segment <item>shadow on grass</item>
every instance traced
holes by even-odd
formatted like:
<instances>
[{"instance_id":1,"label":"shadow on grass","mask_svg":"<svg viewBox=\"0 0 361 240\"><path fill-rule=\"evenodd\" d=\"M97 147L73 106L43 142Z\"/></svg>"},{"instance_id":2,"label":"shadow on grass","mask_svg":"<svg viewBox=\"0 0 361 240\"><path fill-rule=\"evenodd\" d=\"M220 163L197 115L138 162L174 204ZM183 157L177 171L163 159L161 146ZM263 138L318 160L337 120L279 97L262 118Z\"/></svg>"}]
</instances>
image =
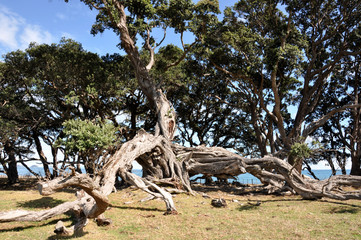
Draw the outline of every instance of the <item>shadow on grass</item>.
<instances>
[{"instance_id":1,"label":"shadow on grass","mask_svg":"<svg viewBox=\"0 0 361 240\"><path fill-rule=\"evenodd\" d=\"M208 185L204 184L199 184L193 183L191 188L195 191L200 192L205 192L205 193L209 192L220 191L219 190L226 193L230 193L242 196L243 195L250 195L248 194L257 195L264 195L265 193L265 189L264 191L263 185L255 185L241 184L241 186L237 186L230 184L225 184L213 183Z\"/></svg>"},{"instance_id":2,"label":"shadow on grass","mask_svg":"<svg viewBox=\"0 0 361 240\"><path fill-rule=\"evenodd\" d=\"M24 231L22 230L37 228L45 226L51 225L55 226L58 222L59 221L67 222L69 227L75 224L76 224L77 221L75 216L69 212L66 212L65 215L70 216L68 217L60 218L49 221L44 220L44 223L38 222L35 223L30 225L24 226L10 227L7 229L0 229L0 233L5 232L15 232ZM67 236L56 235L56 234L51 236L47 238L48 240L65 239L73 239L79 237L81 237L89 233L85 232L84 233L75 235Z\"/></svg>"},{"instance_id":3,"label":"shadow on grass","mask_svg":"<svg viewBox=\"0 0 361 240\"><path fill-rule=\"evenodd\" d=\"M166 210L162 210L157 208L151 208L139 207L123 206L111 205L111 207L127 210L131 209L132 210L150 211L166 212L164 211Z\"/></svg>"},{"instance_id":4,"label":"shadow on grass","mask_svg":"<svg viewBox=\"0 0 361 240\"><path fill-rule=\"evenodd\" d=\"M240 211L245 211L254 210L259 208L259 206L251 205L248 204L246 205L241 206L237 209Z\"/></svg>"},{"instance_id":5,"label":"shadow on grass","mask_svg":"<svg viewBox=\"0 0 361 240\"><path fill-rule=\"evenodd\" d=\"M34 200L24 201L26 202L21 202L17 203L18 208L19 207L28 208L41 208L43 209L56 207L56 206L65 202L65 201L52 198L53 197L42 197L42 198Z\"/></svg>"},{"instance_id":6,"label":"shadow on grass","mask_svg":"<svg viewBox=\"0 0 361 240\"><path fill-rule=\"evenodd\" d=\"M3 190L8 190L15 191L13 190L20 191L35 190L37 189L37 185L38 179L34 178L23 178L19 179L19 182L12 184L8 184L7 178L0 178L0 189Z\"/></svg>"},{"instance_id":7,"label":"shadow on grass","mask_svg":"<svg viewBox=\"0 0 361 240\"><path fill-rule=\"evenodd\" d=\"M270 202L300 202L298 201L306 202L310 202L317 201L323 203L328 203L337 205L341 205L337 207L334 207L326 211L326 213L337 214L348 214L346 213L352 214L356 214L360 212L361 212L361 205L357 205L344 202L339 202L327 200L314 200L294 199L283 199L263 200L262 201L254 200L253 198L252 202L259 202L260 204ZM239 207L238 210L241 211L257 209L260 206L257 206L248 204Z\"/></svg>"},{"instance_id":8,"label":"shadow on grass","mask_svg":"<svg viewBox=\"0 0 361 240\"><path fill-rule=\"evenodd\" d=\"M77 238L82 237L88 234L89 233L85 232L81 234L77 234L69 236L55 235L48 237L47 240L51 240L66 239L73 239Z\"/></svg>"},{"instance_id":9,"label":"shadow on grass","mask_svg":"<svg viewBox=\"0 0 361 240\"><path fill-rule=\"evenodd\" d=\"M358 213L360 209L359 209L352 207L334 207L336 208L332 208L329 212L329 213L334 214L334 213L337 214L346 214L344 213L356 214Z\"/></svg>"},{"instance_id":10,"label":"shadow on grass","mask_svg":"<svg viewBox=\"0 0 361 240\"><path fill-rule=\"evenodd\" d=\"M320 200L320 202L323 202L335 204L339 205L346 206L361 210L361 205L357 205L344 202L338 202L330 200Z\"/></svg>"}]
</instances>

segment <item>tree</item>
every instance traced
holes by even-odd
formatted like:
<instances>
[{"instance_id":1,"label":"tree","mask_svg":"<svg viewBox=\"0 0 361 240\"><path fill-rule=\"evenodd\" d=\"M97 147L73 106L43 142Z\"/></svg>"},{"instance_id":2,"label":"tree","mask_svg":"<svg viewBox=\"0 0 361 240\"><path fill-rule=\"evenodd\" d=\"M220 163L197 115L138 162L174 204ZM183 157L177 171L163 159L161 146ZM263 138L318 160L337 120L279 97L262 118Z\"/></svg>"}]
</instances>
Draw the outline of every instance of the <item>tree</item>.
<instances>
[{"instance_id":1,"label":"tree","mask_svg":"<svg viewBox=\"0 0 361 240\"><path fill-rule=\"evenodd\" d=\"M354 36L358 34L357 21L361 16L356 9L361 6L357 3L351 4L335 1L329 1L323 2L313 1L301 3L294 1L276 1L271 3L266 1L239 1L234 7L226 10L223 22L208 30L205 54L205 59L209 59L209 64L214 66L217 71L223 72L228 80L230 89L240 96L240 101L246 98L249 104L247 112L251 114L252 122L260 156L277 153L287 157L290 164L294 165L301 172L302 162L296 162L293 155L288 154L294 144L306 141L307 137L336 113L357 106L354 104L344 105L337 109L330 110L322 115L312 115L316 108L332 74L342 64L342 60L348 57L357 55L360 49L354 46ZM296 110L295 118L291 118L291 112ZM284 4L285 11L279 9L280 4ZM310 124L302 127L307 120Z\"/></svg>"},{"instance_id":2,"label":"tree","mask_svg":"<svg viewBox=\"0 0 361 240\"><path fill-rule=\"evenodd\" d=\"M1 88L0 98L3 102L0 106L0 111L1 115L0 120L1 136L0 134L1 144L1 149L3 157L1 157L1 163L8 177L9 184L12 184L18 181L18 177L16 156L21 154L21 146L24 140L19 140L20 135L24 134L31 125L27 118L22 117L26 115L31 117L33 114L30 107L26 104L27 95L26 88L20 87L16 81L10 81L7 77L8 73L13 74L18 74L6 68L7 64L7 60L6 62L1 64L1 83L0 90ZM18 65L22 64L22 59L23 55L20 51L12 53L13 64ZM25 78L25 74L19 77L21 78Z\"/></svg>"},{"instance_id":3,"label":"tree","mask_svg":"<svg viewBox=\"0 0 361 240\"><path fill-rule=\"evenodd\" d=\"M38 221L72 209L77 209L78 221L70 230L58 223L56 233L71 233L82 230L89 218L96 218L99 224L110 223L103 215L109 205L108 195L112 192L116 175L120 174L123 179L155 197L162 198L166 204L167 214L177 213L170 193L173 189L167 191L157 184L163 183L191 192L188 173L220 174L238 175L247 171L259 178L263 182L278 188L284 187L285 182L305 199L319 199L323 197L342 199L360 198L360 192L345 192L339 189L342 185L361 186L361 178L357 176L348 176L334 177L324 181L306 179L291 165L279 158L267 156L260 158L245 158L222 148L201 146L193 147L184 147L171 142L174 136L176 115L173 108L160 87L156 83L152 74L152 69L155 64L155 46L154 40L150 35L153 26L173 27L181 36L188 29L198 33L196 41L207 45L208 55L215 69L232 77L234 87L259 100L252 110L260 109L266 113L257 117L267 116L268 129L277 129L276 141L267 134L267 140L283 149L291 148L302 137L307 136L334 114L323 117L305 129L302 133L300 128L308 113L312 112L319 98L320 86L327 78L328 73L327 69L333 65L322 65L325 59L320 62L311 61L313 75L305 75L304 88L311 87L316 88L303 94L300 100L302 106L294 121L295 127L287 129L287 125L292 126L289 116L284 113L287 109L284 101L291 101L290 93L286 88L294 89L300 83L293 76L296 63L300 62L301 53L292 45L303 46L298 40L301 35L293 21L295 16L300 18L304 9L309 10L309 5L300 8L292 2L288 5L296 14L283 15L278 9L276 5L261 1L250 2L240 1L235 8L248 14L252 28L246 31L252 37L250 41L243 38L229 44L219 43L217 36L225 36L221 34L214 35L209 39L204 38L208 34L233 24L219 24L214 12L217 12L216 1L200 1L195 5L190 1L127 1L83 0L90 8L98 11L97 21L93 28L93 33L109 28L119 34L121 47L125 50L134 70L138 84L157 116L157 124L154 135L141 130L133 139L124 143L117 152L104 162L101 171L93 177L77 173L73 168L67 175L40 184L40 192L45 196L59 189L69 186L76 186L82 188L77 201L60 205L52 209L37 213L24 211L0 213L0 221ZM127 171L134 160L140 163L147 174L147 178L141 178ZM136 45L136 37L143 37L145 48L149 51L149 58L143 58ZM243 54L236 45L240 43L252 43L255 51L262 55L250 54L254 51ZM224 65L219 65L224 61L215 61L224 55L232 56L237 55L251 65L232 64L239 58L229 58ZM241 89L243 81L235 81L235 76L241 80L244 73L248 82L244 85L253 87ZM227 9L229 18L238 21L237 15ZM185 58L184 54L175 62L167 66L171 67L177 65ZM208 40L223 51L213 54L218 50L210 47ZM233 74L228 67L247 71ZM261 69L246 61L252 57ZM266 25L259 25L256 20L259 16ZM241 30L247 30L248 24L240 24ZM235 47L228 51L220 46ZM268 104L273 104L273 111L268 110ZM184 46L185 54L190 46ZM299 157L298 153L292 155Z\"/></svg>"},{"instance_id":4,"label":"tree","mask_svg":"<svg viewBox=\"0 0 361 240\"><path fill-rule=\"evenodd\" d=\"M341 168L342 172L346 175L346 162L347 158L351 158L351 175L360 175L360 161L361 157L360 132L360 106L347 111L337 113L335 117L330 119L312 135L318 138L325 146L325 152L322 154L324 159L326 159L332 167L334 159L337 165ZM316 114L325 114L331 106L338 107L349 104L359 105L360 99L359 75L360 67L359 57L347 57L333 76L317 109Z\"/></svg>"},{"instance_id":5,"label":"tree","mask_svg":"<svg viewBox=\"0 0 361 240\"><path fill-rule=\"evenodd\" d=\"M103 122L98 119L94 122L87 120L78 120L74 119L63 122L64 127L63 131L65 138L60 140L58 144L64 144L68 155L78 155L82 161L82 165L86 168L86 172L93 175L100 171L105 160L106 151L110 151L116 147L115 143L118 139L116 133L116 129L113 124L107 122ZM80 172L80 161L76 169Z\"/></svg>"},{"instance_id":6,"label":"tree","mask_svg":"<svg viewBox=\"0 0 361 240\"><path fill-rule=\"evenodd\" d=\"M3 120L14 125L13 129L22 130L13 141L18 141L18 147L25 146L29 149L34 146L48 178L58 176L58 152L63 149L55 146L55 142L64 136L62 123L73 118L94 120L98 118L103 120L110 119L118 128L116 117L125 107L123 96L130 90L123 82L129 82L128 70L123 57L111 56L106 56L102 59L98 55L85 51L80 44L68 39L62 39L59 44L48 45L44 44L40 45L32 44L25 52L19 51L10 53L5 56L2 72L2 88L1 99L6 99L4 104L0 106L1 115ZM44 153L42 144L47 144L51 149L53 158L51 162ZM66 162L73 164L68 154L64 154L63 167ZM49 170L52 163L53 173ZM19 150L17 156L21 155Z\"/></svg>"}]
</instances>

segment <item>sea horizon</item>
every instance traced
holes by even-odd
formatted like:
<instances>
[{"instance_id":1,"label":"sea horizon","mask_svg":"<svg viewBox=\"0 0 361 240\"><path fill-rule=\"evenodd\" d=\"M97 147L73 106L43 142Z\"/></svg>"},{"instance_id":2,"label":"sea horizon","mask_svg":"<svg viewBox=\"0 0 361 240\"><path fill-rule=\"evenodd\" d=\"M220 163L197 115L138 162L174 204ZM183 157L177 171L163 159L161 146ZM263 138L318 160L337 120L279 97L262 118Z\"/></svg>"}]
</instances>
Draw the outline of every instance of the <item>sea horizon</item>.
<instances>
[{"instance_id":1,"label":"sea horizon","mask_svg":"<svg viewBox=\"0 0 361 240\"><path fill-rule=\"evenodd\" d=\"M236 176L237 181L232 179L228 180L231 182L236 181L245 184L259 184L261 183L259 179L248 173L247 173ZM332 176L332 172L331 169L317 169L312 171L315 175L315 176L321 180L326 179ZM18 166L18 174L22 177L33 176L24 166ZM40 175L45 176L43 168L39 166L34 165L30 167L31 170ZM132 172L139 176L142 176L142 169L133 169ZM302 173L307 176L313 178L311 174L306 170L303 170ZM337 170L335 175L342 175L342 174L341 170ZM198 175L191 177L191 180L201 176L203 175L199 174ZM204 183L204 179L201 179L196 182ZM346 172L348 174L350 173L350 169L347 169ZM0 175L5 175L4 173L0 173ZM51 167L50 170L52 171ZM216 180L216 178L213 179Z\"/></svg>"}]
</instances>

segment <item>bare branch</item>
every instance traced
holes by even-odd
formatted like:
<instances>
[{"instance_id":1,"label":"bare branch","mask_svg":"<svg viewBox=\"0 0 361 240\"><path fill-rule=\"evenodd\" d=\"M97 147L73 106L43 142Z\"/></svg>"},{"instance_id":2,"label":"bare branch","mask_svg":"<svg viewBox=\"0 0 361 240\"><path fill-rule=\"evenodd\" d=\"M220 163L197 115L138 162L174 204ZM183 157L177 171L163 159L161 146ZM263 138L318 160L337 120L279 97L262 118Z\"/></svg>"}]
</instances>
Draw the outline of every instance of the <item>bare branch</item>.
<instances>
[{"instance_id":1,"label":"bare branch","mask_svg":"<svg viewBox=\"0 0 361 240\"><path fill-rule=\"evenodd\" d=\"M147 64L146 68L149 72L155 63L155 55L154 50L150 45L150 31L148 28L147 33L147 38L146 43L145 45L148 50L149 50L150 54L150 59L148 65Z\"/></svg>"},{"instance_id":2,"label":"bare branch","mask_svg":"<svg viewBox=\"0 0 361 240\"><path fill-rule=\"evenodd\" d=\"M75 173L74 168L71 176L64 178L60 177L50 181L44 182L39 182L39 190L40 194L45 196L50 195L59 190L65 188L69 186L76 186L81 188L95 200L96 204L92 205L92 206L87 212L86 216L90 218L94 218L101 214L106 210L110 203L106 195L101 192L100 188L88 175Z\"/></svg>"},{"instance_id":3,"label":"bare branch","mask_svg":"<svg viewBox=\"0 0 361 240\"><path fill-rule=\"evenodd\" d=\"M105 7L100 7L100 6L91 1L90 4L91 2L92 7L93 7L98 10L100 11L105 9L103 8Z\"/></svg>"},{"instance_id":4,"label":"bare branch","mask_svg":"<svg viewBox=\"0 0 361 240\"><path fill-rule=\"evenodd\" d=\"M327 120L328 120L332 117L337 113L342 112L349 108L357 108L361 107L361 104L353 104L351 105L346 105L339 108L333 110L319 119L313 122L307 126L304 130L302 134L303 137L306 138L313 132L318 128L325 124Z\"/></svg>"},{"instance_id":5,"label":"bare branch","mask_svg":"<svg viewBox=\"0 0 361 240\"><path fill-rule=\"evenodd\" d=\"M164 27L164 34L162 39L158 44L157 42L156 47L160 46L162 44L166 37L166 27Z\"/></svg>"},{"instance_id":6,"label":"bare branch","mask_svg":"<svg viewBox=\"0 0 361 240\"><path fill-rule=\"evenodd\" d=\"M172 67L176 66L183 60L184 60L188 53L193 47L197 42L197 40L191 44L187 47L185 45L183 41L183 31L181 34L181 41L183 49L183 53L181 57L179 59L172 63L166 66L166 71Z\"/></svg>"}]
</instances>

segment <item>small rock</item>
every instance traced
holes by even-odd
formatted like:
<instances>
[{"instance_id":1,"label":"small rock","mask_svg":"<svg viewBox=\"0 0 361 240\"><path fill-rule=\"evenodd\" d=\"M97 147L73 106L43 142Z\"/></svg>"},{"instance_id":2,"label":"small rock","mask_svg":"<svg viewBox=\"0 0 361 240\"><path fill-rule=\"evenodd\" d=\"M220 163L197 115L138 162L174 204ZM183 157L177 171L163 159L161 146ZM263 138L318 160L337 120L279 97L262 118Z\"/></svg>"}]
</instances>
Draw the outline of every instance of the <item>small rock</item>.
<instances>
[{"instance_id":1,"label":"small rock","mask_svg":"<svg viewBox=\"0 0 361 240\"><path fill-rule=\"evenodd\" d=\"M226 200L222 198L217 198L219 199L214 199L211 201L211 205L215 207L226 207L227 205Z\"/></svg>"},{"instance_id":2,"label":"small rock","mask_svg":"<svg viewBox=\"0 0 361 240\"><path fill-rule=\"evenodd\" d=\"M202 197L205 198L210 198L210 196L204 193L202 193Z\"/></svg>"},{"instance_id":3,"label":"small rock","mask_svg":"<svg viewBox=\"0 0 361 240\"><path fill-rule=\"evenodd\" d=\"M98 218L95 220L98 226L107 226L111 224L112 224L112 220L107 218Z\"/></svg>"}]
</instances>

